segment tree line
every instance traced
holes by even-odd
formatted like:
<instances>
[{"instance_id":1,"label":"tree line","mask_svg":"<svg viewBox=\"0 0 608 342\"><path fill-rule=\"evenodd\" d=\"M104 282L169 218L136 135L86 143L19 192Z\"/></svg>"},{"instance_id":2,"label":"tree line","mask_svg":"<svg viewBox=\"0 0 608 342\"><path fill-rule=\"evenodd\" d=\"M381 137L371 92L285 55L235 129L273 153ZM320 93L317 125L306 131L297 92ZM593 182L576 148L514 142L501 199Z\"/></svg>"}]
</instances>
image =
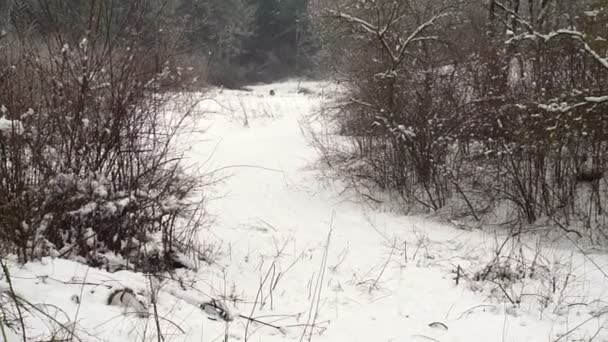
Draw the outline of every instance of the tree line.
<instances>
[{"instance_id":1,"label":"tree line","mask_svg":"<svg viewBox=\"0 0 608 342\"><path fill-rule=\"evenodd\" d=\"M147 17L148 25L163 25L167 31L172 29L180 43L176 50L186 64L190 64L198 69L205 79L217 85L238 86L251 82L270 81L291 76L310 76L320 44L312 24L308 0L138 0L149 5L153 5L160 9L158 14ZM4 0L0 5L1 12L0 23L6 26L10 23L17 25L21 31L35 31L42 35L48 32L49 25L64 22L66 31L79 32L86 29L86 21L73 18L85 18L90 10L88 2L79 2L66 6L45 1L42 7L38 1L24 0ZM119 30L120 18L129 15L131 0L120 4L113 4L110 10L116 19L113 24Z\"/></svg>"},{"instance_id":2,"label":"tree line","mask_svg":"<svg viewBox=\"0 0 608 342\"><path fill-rule=\"evenodd\" d=\"M316 53L319 49L319 43L314 32L309 11L309 0L180 0L170 2L169 15L182 21L186 28L185 49L191 49L195 57L209 65L209 80L216 85L237 86L246 83L275 80L291 76L304 76L311 73Z\"/></svg>"}]
</instances>

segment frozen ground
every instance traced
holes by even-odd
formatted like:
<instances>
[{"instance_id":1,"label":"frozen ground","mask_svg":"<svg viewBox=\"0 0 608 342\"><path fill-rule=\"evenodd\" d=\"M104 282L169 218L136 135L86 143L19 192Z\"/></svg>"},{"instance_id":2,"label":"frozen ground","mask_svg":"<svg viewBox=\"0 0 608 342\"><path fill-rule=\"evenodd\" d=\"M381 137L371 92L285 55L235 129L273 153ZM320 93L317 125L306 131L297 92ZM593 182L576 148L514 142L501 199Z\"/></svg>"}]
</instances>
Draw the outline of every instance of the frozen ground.
<instances>
[{"instance_id":1,"label":"frozen ground","mask_svg":"<svg viewBox=\"0 0 608 342\"><path fill-rule=\"evenodd\" d=\"M50 317L71 329L84 341L156 341L156 323L151 317L141 318L120 308L105 305L108 296L115 288L130 287L149 302L150 293L158 291L158 310L165 341L225 341L303 341L480 341L608 341L608 332L603 329L608 311L607 279L603 271L608 261L604 254L583 253L564 242L554 243L543 242L542 236L520 236L520 244L505 243L505 233L463 230L420 217L409 217L370 209L342 190L339 183L322 177L313 166L317 157L301 132L299 120L316 110L335 90L335 85L316 83L300 84L311 92L297 93L298 82L252 87L251 91L217 91L200 105L208 112L201 126L207 133L191 135L182 145L189 148L189 163L204 164L206 169L221 169L227 179L217 188L209 208L214 222L200 234L200 242L215 263L199 265L199 271L180 272L171 280L151 280L144 275L123 271L110 274L67 261L47 259L20 267L12 264L13 284L17 293L40 309L31 311L30 316ZM228 323L210 319L197 305L212 298L225 301L236 319ZM27 319L34 340L48 340L48 331L67 331L44 320ZM475 273L484 274L484 266L494 259L500 246L511 258L502 258L486 278L494 281L475 281ZM517 278L516 274L529 274L524 279ZM245 319L252 317L266 325ZM503 270L502 278L494 273Z\"/></svg>"}]
</instances>

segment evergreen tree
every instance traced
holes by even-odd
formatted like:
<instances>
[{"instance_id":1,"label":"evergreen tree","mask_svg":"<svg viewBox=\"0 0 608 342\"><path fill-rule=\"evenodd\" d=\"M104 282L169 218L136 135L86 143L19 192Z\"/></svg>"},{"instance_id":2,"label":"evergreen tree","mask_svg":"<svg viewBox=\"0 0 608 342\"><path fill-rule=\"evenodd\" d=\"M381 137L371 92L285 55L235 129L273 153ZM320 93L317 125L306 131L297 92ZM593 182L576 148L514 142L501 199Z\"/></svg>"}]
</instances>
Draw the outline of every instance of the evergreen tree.
<instances>
[{"instance_id":1,"label":"evergreen tree","mask_svg":"<svg viewBox=\"0 0 608 342\"><path fill-rule=\"evenodd\" d=\"M261 65L266 65L273 75L267 75L278 77L299 72L305 66L309 66L310 57L316 52L317 41L313 33L311 22L309 18L308 8L309 0L258 0L258 5L256 13L256 24L255 35L249 44L250 50L249 57Z\"/></svg>"},{"instance_id":2,"label":"evergreen tree","mask_svg":"<svg viewBox=\"0 0 608 342\"><path fill-rule=\"evenodd\" d=\"M220 60L233 59L242 54L244 41L251 35L254 25L255 6L247 0L180 0L175 2L173 12L176 17L185 22L188 29L186 33L186 45L192 48L200 48L206 53L212 54L212 58Z\"/></svg>"}]
</instances>

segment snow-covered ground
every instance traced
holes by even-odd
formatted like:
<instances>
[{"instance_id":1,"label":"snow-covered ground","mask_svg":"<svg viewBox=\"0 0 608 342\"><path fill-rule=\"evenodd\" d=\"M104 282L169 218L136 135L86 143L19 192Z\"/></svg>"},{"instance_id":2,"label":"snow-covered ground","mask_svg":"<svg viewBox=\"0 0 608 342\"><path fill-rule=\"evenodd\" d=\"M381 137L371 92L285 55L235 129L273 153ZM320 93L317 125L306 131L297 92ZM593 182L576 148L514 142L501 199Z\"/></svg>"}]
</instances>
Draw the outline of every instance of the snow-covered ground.
<instances>
[{"instance_id":1,"label":"snow-covered ground","mask_svg":"<svg viewBox=\"0 0 608 342\"><path fill-rule=\"evenodd\" d=\"M338 181L324 178L314 166L318 157L303 135L300 120L317 110L337 89L329 83L287 82L279 84L252 87L251 91L216 90L200 105L207 113L199 127L207 132L193 134L180 143L189 148L188 162L203 165L206 170L220 169L225 179L215 190L208 208L213 217L212 224L200 233L200 243L214 263L199 265L198 271L181 271L170 279L159 280L125 271L110 274L68 261L47 259L20 267L12 263L13 286L18 294L37 307L26 314L46 319L26 319L34 340L42 340L44 332L74 330L83 341L156 341L156 323L152 316L142 318L119 307L106 305L108 296L116 289L130 287L149 304L152 291L157 293L159 322L165 341L224 341L226 335L229 341L463 341L608 341L608 331L604 330L608 308L608 279L602 270L608 263L604 254L583 253L566 242L544 242L541 235L520 236L518 244L505 243L506 232L464 230L421 217L410 217L371 209L343 190ZM513 275L525 268L528 277L507 282L475 281L474 273L484 274L484 266L494 259L501 246L503 252L512 249L511 258L498 260ZM213 299L225 302L234 318L232 322L213 320L197 305ZM297 93L298 86L308 89L307 93ZM55 321L66 327L50 326Z\"/></svg>"}]
</instances>

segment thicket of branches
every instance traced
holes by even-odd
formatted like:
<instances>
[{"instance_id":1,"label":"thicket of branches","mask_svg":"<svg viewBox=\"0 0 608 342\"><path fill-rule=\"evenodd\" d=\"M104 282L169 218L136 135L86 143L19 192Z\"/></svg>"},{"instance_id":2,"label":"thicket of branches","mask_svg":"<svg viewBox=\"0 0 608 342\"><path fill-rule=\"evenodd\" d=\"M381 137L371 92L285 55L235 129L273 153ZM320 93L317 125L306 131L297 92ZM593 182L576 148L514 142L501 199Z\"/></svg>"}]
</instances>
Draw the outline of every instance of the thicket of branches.
<instances>
[{"instance_id":1,"label":"thicket of branches","mask_svg":"<svg viewBox=\"0 0 608 342\"><path fill-rule=\"evenodd\" d=\"M180 28L164 15L164 2L137 0L84 1L54 0L8 2L0 20L2 35L0 42L0 241L6 252L15 252L23 262L45 255L78 258L94 266L107 265L118 258L123 267L145 268L150 265L161 268L173 266L174 254L186 247L185 230L195 228L197 221L190 225L180 222L186 216L191 222L204 213L192 196L201 187L201 181L186 174L182 168L180 152L171 145L186 120L194 114L191 102L173 93L188 82L187 68L176 64L175 47L179 44Z\"/></svg>"},{"instance_id":2,"label":"thicket of branches","mask_svg":"<svg viewBox=\"0 0 608 342\"><path fill-rule=\"evenodd\" d=\"M608 20L608 5L605 1L531 0L466 0L462 1L424 0L346 0L318 3L327 45L337 57L333 62L346 94L331 116L344 140L318 143L327 160L359 184L372 183L382 188L396 191L411 205L423 206L433 211L448 210L453 217L467 216L479 221L505 207L517 214L516 224L531 224L546 221L563 228L576 227L577 233L606 234L606 182L605 178L608 123L606 112L608 108L608 46L605 27Z\"/></svg>"}]
</instances>

